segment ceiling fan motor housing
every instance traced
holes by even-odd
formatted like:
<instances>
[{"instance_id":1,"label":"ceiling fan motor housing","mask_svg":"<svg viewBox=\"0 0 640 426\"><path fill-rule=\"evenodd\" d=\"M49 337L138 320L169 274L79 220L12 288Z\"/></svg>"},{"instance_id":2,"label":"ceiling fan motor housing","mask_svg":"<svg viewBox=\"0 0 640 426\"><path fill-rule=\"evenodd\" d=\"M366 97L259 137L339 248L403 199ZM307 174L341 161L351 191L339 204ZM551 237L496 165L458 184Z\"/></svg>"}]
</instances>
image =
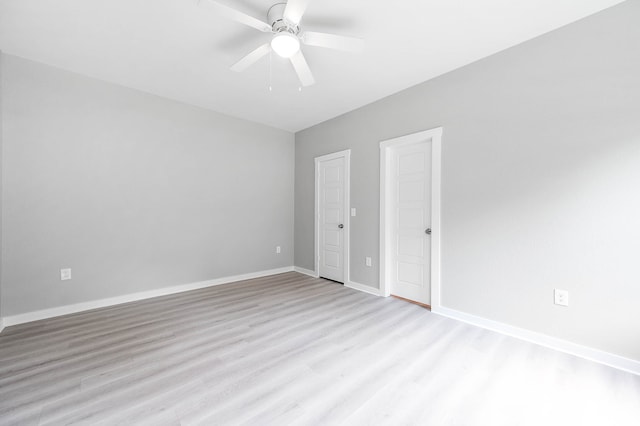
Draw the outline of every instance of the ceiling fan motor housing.
<instances>
[{"instance_id":1,"label":"ceiling fan motor housing","mask_svg":"<svg viewBox=\"0 0 640 426\"><path fill-rule=\"evenodd\" d=\"M290 23L284 19L284 13L287 3L277 3L270 7L267 13L267 20L271 25L274 33L288 32L296 36L299 34L300 30L298 26Z\"/></svg>"}]
</instances>

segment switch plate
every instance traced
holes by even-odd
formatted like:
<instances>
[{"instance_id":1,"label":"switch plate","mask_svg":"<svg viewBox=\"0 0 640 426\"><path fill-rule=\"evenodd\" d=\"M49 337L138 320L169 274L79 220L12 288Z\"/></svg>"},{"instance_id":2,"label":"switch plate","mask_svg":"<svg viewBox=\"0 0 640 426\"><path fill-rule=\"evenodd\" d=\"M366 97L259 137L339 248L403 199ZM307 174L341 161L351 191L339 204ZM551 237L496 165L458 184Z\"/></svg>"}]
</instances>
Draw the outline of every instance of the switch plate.
<instances>
[{"instance_id":1,"label":"switch plate","mask_svg":"<svg viewBox=\"0 0 640 426\"><path fill-rule=\"evenodd\" d=\"M356 216L356 208L351 208L351 216L354 217Z\"/></svg>"},{"instance_id":2,"label":"switch plate","mask_svg":"<svg viewBox=\"0 0 640 426\"><path fill-rule=\"evenodd\" d=\"M365 265L369 267L373 266L372 265L372 261L371 257L366 257L365 260Z\"/></svg>"},{"instance_id":3,"label":"switch plate","mask_svg":"<svg viewBox=\"0 0 640 426\"><path fill-rule=\"evenodd\" d=\"M277 246L276 249L276 254L280 254L281 252L281 246Z\"/></svg>"},{"instance_id":4,"label":"switch plate","mask_svg":"<svg viewBox=\"0 0 640 426\"><path fill-rule=\"evenodd\" d=\"M62 281L71 279L71 268L60 269L60 278Z\"/></svg>"},{"instance_id":5,"label":"switch plate","mask_svg":"<svg viewBox=\"0 0 640 426\"><path fill-rule=\"evenodd\" d=\"M554 289L554 303L557 305L564 306L568 306L569 304L569 292L565 290L558 289Z\"/></svg>"}]
</instances>

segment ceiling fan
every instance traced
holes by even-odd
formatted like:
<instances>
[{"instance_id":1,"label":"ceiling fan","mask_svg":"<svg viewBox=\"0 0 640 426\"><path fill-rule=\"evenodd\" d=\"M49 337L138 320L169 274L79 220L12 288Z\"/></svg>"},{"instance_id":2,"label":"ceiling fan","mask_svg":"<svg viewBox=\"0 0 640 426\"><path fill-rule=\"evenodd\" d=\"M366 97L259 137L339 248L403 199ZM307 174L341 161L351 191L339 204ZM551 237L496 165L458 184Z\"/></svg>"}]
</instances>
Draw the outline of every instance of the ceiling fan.
<instances>
[{"instance_id":1,"label":"ceiling fan","mask_svg":"<svg viewBox=\"0 0 640 426\"><path fill-rule=\"evenodd\" d=\"M263 57L272 51L284 58L288 58L296 72L303 87L315 84L315 80L301 49L301 44L347 51L357 52L363 50L364 44L363 39L309 31L301 31L300 24L309 0L292 0L275 4L268 9L266 22L212 0L199 0L200 5L211 8L223 16L266 33L272 33L271 41L260 46L234 64L231 69L237 72L242 72Z\"/></svg>"}]
</instances>

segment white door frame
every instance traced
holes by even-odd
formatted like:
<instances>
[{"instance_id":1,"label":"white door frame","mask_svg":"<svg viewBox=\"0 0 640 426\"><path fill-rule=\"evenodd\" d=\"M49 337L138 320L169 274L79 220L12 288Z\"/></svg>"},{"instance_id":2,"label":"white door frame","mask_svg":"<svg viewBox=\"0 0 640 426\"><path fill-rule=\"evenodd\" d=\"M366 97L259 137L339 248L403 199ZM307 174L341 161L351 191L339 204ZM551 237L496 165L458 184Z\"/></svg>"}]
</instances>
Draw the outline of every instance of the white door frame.
<instances>
[{"instance_id":1,"label":"white door frame","mask_svg":"<svg viewBox=\"0 0 640 426\"><path fill-rule=\"evenodd\" d=\"M430 285L431 306L440 306L440 273L441 215L440 211L441 199L441 142L443 129L440 127L380 142L380 278L380 295L387 297L391 295L391 286L388 274L389 268L387 264L391 258L389 251L388 237L389 221L391 216L387 211L387 198L390 193L389 182L389 176L391 169L391 149L398 146L415 144L430 139L432 144L431 185L432 185L431 198L431 255L430 260L431 264Z\"/></svg>"},{"instance_id":2,"label":"white door frame","mask_svg":"<svg viewBox=\"0 0 640 426\"><path fill-rule=\"evenodd\" d=\"M343 242L344 244L343 257L344 285L350 284L349 270L350 256L349 244L350 238L350 157L351 149L341 151L321 156L315 158L315 205L314 218L315 240L314 248L315 270L315 276L319 278L320 242L320 225L319 221L320 213L320 162L341 158L345 158L344 193L344 202L343 211L344 217Z\"/></svg>"}]
</instances>

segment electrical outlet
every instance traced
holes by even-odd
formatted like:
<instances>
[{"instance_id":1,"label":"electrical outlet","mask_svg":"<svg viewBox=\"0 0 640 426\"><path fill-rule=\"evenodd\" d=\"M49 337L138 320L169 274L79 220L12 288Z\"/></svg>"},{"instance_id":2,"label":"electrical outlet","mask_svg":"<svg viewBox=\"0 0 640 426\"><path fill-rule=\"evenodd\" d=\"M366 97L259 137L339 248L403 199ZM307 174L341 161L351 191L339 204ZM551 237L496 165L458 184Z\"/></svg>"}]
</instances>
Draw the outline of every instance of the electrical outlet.
<instances>
[{"instance_id":1,"label":"electrical outlet","mask_svg":"<svg viewBox=\"0 0 640 426\"><path fill-rule=\"evenodd\" d=\"M369 267L373 266L372 265L372 261L371 257L366 257L365 260L365 265Z\"/></svg>"},{"instance_id":2,"label":"electrical outlet","mask_svg":"<svg viewBox=\"0 0 640 426\"><path fill-rule=\"evenodd\" d=\"M569 304L569 292L565 290L558 289L554 289L554 303L557 305L564 306L568 306Z\"/></svg>"},{"instance_id":3,"label":"electrical outlet","mask_svg":"<svg viewBox=\"0 0 640 426\"><path fill-rule=\"evenodd\" d=\"M280 254L281 252L281 246L277 246L276 249L276 254Z\"/></svg>"},{"instance_id":4,"label":"electrical outlet","mask_svg":"<svg viewBox=\"0 0 640 426\"><path fill-rule=\"evenodd\" d=\"M71 278L71 270L70 268L60 269L60 279L63 280L70 280Z\"/></svg>"}]
</instances>

